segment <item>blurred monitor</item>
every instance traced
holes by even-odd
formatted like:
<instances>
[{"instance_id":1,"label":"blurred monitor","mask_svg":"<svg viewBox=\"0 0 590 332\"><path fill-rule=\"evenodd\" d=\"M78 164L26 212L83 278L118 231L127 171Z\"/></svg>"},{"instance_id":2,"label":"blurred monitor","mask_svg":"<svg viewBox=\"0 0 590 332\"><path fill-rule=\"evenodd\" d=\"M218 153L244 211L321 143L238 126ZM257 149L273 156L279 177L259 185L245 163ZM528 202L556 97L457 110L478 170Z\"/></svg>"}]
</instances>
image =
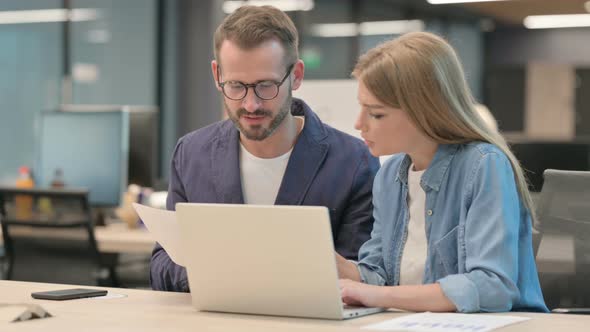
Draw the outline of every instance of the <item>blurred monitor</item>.
<instances>
[{"instance_id":1,"label":"blurred monitor","mask_svg":"<svg viewBox=\"0 0 590 332\"><path fill-rule=\"evenodd\" d=\"M57 169L61 169L66 186L88 188L90 204L97 206L118 206L127 184L129 145L129 113L122 111L100 112L57 112L43 112L41 116L37 173L37 183L41 186L49 186Z\"/></svg>"},{"instance_id":2,"label":"blurred monitor","mask_svg":"<svg viewBox=\"0 0 590 332\"><path fill-rule=\"evenodd\" d=\"M129 152L128 159L129 163L128 172L128 184L136 184L145 187L154 187L158 174L159 131L158 124L158 113L156 108L146 108L138 109L130 108L129 113L130 118L129 143Z\"/></svg>"},{"instance_id":3,"label":"blurred monitor","mask_svg":"<svg viewBox=\"0 0 590 332\"><path fill-rule=\"evenodd\" d=\"M590 144L583 142L521 142L510 144L511 149L525 170L525 174L529 182L529 189L534 192L540 192L543 184L543 172L547 169L570 170L585 171L590 170Z\"/></svg>"}]
</instances>

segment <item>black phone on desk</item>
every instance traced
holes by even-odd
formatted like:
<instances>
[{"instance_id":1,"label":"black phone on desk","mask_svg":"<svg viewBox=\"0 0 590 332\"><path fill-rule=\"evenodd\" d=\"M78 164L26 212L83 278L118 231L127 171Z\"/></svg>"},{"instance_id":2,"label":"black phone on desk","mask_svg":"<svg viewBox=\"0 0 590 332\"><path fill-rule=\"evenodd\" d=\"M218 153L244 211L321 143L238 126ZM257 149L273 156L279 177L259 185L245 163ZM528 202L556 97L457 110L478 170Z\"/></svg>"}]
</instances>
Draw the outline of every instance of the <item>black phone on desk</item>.
<instances>
[{"instance_id":1,"label":"black phone on desk","mask_svg":"<svg viewBox=\"0 0 590 332\"><path fill-rule=\"evenodd\" d=\"M107 290L92 289L82 288L74 288L72 289L67 289L41 292L37 292L31 293L31 296L36 299L55 300L64 300L84 298L103 296L107 294Z\"/></svg>"}]
</instances>

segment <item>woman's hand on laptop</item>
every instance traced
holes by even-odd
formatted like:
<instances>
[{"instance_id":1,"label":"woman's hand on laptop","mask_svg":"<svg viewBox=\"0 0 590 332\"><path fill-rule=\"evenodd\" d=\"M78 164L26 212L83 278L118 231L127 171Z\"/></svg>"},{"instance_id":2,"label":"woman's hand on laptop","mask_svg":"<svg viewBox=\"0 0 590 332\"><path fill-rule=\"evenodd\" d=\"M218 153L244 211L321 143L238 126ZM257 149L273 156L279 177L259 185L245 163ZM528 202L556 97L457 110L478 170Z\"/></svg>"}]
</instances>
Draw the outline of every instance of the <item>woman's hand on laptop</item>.
<instances>
[{"instance_id":1,"label":"woman's hand on laptop","mask_svg":"<svg viewBox=\"0 0 590 332\"><path fill-rule=\"evenodd\" d=\"M400 310L415 311L452 312L457 310L456 306L445 296L439 283L419 285L387 286L379 286L361 283L347 279L340 279L339 282L341 293L342 301L349 305L361 305L367 307L395 308Z\"/></svg>"},{"instance_id":2,"label":"woman's hand on laptop","mask_svg":"<svg viewBox=\"0 0 590 332\"><path fill-rule=\"evenodd\" d=\"M379 307L379 297L382 295L383 287L366 284L348 279L339 279L342 300L345 304L356 306L375 307Z\"/></svg>"}]
</instances>

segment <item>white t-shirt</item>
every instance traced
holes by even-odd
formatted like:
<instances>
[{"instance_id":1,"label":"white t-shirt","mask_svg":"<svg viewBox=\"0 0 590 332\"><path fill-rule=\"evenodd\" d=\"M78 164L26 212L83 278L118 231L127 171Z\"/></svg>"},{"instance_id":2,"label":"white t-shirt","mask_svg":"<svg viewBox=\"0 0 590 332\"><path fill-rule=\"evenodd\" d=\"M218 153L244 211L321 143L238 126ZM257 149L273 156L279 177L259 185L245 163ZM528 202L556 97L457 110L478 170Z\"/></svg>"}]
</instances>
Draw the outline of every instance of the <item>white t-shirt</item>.
<instances>
[{"instance_id":1,"label":"white t-shirt","mask_svg":"<svg viewBox=\"0 0 590 332\"><path fill-rule=\"evenodd\" d=\"M427 253L427 244L425 222L425 204L426 196L425 192L420 185L421 178L425 170L415 172L413 163L408 170L408 202L409 210L408 233L401 261L400 272L400 285L422 284Z\"/></svg>"},{"instance_id":2,"label":"white t-shirt","mask_svg":"<svg viewBox=\"0 0 590 332\"><path fill-rule=\"evenodd\" d=\"M240 171L244 203L249 204L274 205L288 162L292 149L280 156L273 158L260 158L253 155L240 143Z\"/></svg>"},{"instance_id":3,"label":"white t-shirt","mask_svg":"<svg viewBox=\"0 0 590 332\"><path fill-rule=\"evenodd\" d=\"M283 155L273 158L260 158L251 154L240 142L240 172L244 202L245 204L274 205L290 156L292 152L292 148ZM301 130L303 129L304 123L304 117L298 117L295 118L302 122Z\"/></svg>"}]
</instances>

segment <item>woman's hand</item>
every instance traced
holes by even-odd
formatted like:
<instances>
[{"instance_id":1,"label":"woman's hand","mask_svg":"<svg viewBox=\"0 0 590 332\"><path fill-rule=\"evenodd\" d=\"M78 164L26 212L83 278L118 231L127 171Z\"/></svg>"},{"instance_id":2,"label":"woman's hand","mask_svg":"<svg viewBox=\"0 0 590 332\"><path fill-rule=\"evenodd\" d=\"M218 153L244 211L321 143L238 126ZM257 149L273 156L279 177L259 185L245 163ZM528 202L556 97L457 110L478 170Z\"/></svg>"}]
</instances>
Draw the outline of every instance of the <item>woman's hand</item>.
<instances>
[{"instance_id":1,"label":"woman's hand","mask_svg":"<svg viewBox=\"0 0 590 332\"><path fill-rule=\"evenodd\" d=\"M378 306L378 299L380 294L384 289L384 287L375 286L362 283L347 279L340 279L339 282L341 293L342 301L349 305L370 307L374 307Z\"/></svg>"},{"instance_id":2,"label":"woman's hand","mask_svg":"<svg viewBox=\"0 0 590 332\"><path fill-rule=\"evenodd\" d=\"M395 308L403 310L422 312L422 311L443 312L449 312L456 311L456 307L444 294L439 284L392 286L379 286L366 284L347 279L339 279L342 301L347 304L359 306L372 307Z\"/></svg>"}]
</instances>

